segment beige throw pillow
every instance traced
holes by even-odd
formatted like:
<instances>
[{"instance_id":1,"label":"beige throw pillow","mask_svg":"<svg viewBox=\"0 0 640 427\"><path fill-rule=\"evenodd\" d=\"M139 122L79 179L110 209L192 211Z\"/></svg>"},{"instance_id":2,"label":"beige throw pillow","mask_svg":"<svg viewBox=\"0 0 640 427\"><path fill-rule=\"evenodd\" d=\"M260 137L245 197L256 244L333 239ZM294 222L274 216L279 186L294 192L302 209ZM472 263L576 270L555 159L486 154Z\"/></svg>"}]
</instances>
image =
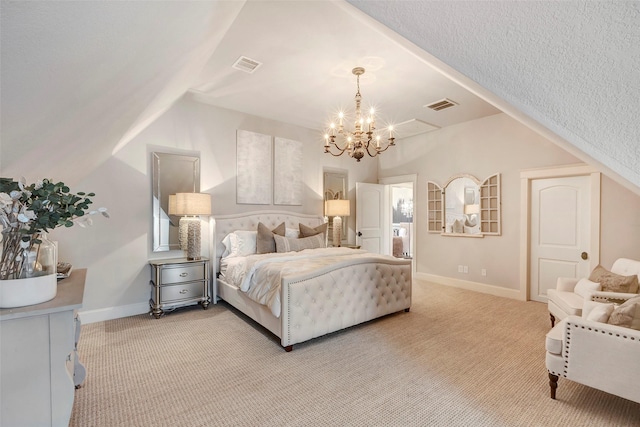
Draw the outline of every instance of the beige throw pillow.
<instances>
[{"instance_id":1,"label":"beige throw pillow","mask_svg":"<svg viewBox=\"0 0 640 427\"><path fill-rule=\"evenodd\" d=\"M277 252L279 253L295 251L300 251L306 249L325 248L325 242L322 234L316 234L316 235L308 237L296 239L277 235L274 236Z\"/></svg>"},{"instance_id":2,"label":"beige throw pillow","mask_svg":"<svg viewBox=\"0 0 640 427\"><path fill-rule=\"evenodd\" d=\"M286 230L284 222L282 223L272 230L271 230L266 226L263 223L259 222L257 229L256 253L261 254L268 253L272 253L276 252L275 240L274 239L274 234L284 236Z\"/></svg>"},{"instance_id":3,"label":"beige throw pillow","mask_svg":"<svg viewBox=\"0 0 640 427\"><path fill-rule=\"evenodd\" d=\"M313 236L321 233L324 235L327 231L328 223L324 223L314 228L305 225L301 223L299 223L300 235L301 238Z\"/></svg>"},{"instance_id":4,"label":"beige throw pillow","mask_svg":"<svg viewBox=\"0 0 640 427\"><path fill-rule=\"evenodd\" d=\"M640 296L630 299L614 309L613 313L609 317L608 323L611 324L630 328L640 330Z\"/></svg>"},{"instance_id":5,"label":"beige throw pillow","mask_svg":"<svg viewBox=\"0 0 640 427\"><path fill-rule=\"evenodd\" d=\"M602 291L630 293L636 293L638 290L638 278L636 275L624 276L610 272L600 265L598 265L593 271L589 277L589 281L600 283Z\"/></svg>"}]
</instances>

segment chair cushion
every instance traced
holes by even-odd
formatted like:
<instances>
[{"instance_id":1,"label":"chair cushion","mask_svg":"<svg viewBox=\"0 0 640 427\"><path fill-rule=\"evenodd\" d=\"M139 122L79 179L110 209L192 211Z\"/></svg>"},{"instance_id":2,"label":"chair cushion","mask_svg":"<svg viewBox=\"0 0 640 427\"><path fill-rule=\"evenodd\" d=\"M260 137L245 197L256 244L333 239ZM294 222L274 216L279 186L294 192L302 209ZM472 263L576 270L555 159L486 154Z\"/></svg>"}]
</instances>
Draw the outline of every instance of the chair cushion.
<instances>
[{"instance_id":1,"label":"chair cushion","mask_svg":"<svg viewBox=\"0 0 640 427\"><path fill-rule=\"evenodd\" d=\"M566 321L564 319L557 323L546 335L545 347L548 352L553 354L562 355L563 338L564 330Z\"/></svg>"},{"instance_id":2,"label":"chair cushion","mask_svg":"<svg viewBox=\"0 0 640 427\"><path fill-rule=\"evenodd\" d=\"M636 293L638 290L638 276L635 275L625 276L620 275L610 272L600 265L598 265L593 271L589 277L589 281L601 283L602 291L615 292Z\"/></svg>"},{"instance_id":3,"label":"chair cushion","mask_svg":"<svg viewBox=\"0 0 640 427\"><path fill-rule=\"evenodd\" d=\"M579 295L573 292L559 291L555 289L549 289L547 292L548 299L553 302L568 315L572 315L581 316L584 299Z\"/></svg>"}]
</instances>

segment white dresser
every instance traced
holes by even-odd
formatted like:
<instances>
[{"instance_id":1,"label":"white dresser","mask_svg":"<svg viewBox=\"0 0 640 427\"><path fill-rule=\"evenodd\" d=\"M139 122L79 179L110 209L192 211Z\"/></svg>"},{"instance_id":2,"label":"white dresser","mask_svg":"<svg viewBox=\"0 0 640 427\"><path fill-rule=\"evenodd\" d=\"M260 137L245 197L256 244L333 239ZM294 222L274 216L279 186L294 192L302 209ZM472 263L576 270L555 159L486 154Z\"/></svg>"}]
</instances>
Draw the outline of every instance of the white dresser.
<instances>
[{"instance_id":1,"label":"white dresser","mask_svg":"<svg viewBox=\"0 0 640 427\"><path fill-rule=\"evenodd\" d=\"M41 304L11 309L0 309L0 426L68 426L73 405L75 386L84 378L84 369L77 360L76 348L77 330L75 311L82 307L86 269L80 269L72 272L70 277L59 282L56 297L52 300ZM82 379L74 378L74 371L77 365L82 372Z\"/></svg>"}]
</instances>

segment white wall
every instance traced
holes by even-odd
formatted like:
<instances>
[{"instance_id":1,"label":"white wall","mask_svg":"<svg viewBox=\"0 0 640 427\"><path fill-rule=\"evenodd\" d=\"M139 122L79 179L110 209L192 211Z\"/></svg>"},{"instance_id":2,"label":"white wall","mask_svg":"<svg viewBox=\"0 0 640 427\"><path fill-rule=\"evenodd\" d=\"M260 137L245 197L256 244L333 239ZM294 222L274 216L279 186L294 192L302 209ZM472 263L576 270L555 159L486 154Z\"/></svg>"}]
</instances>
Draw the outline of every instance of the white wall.
<instances>
[{"instance_id":1,"label":"white wall","mask_svg":"<svg viewBox=\"0 0 640 427\"><path fill-rule=\"evenodd\" d=\"M490 117L461 124L400 141L396 150L386 152L380 159L380 177L418 173L416 209L416 252L417 272L491 285L501 288L519 290L520 220L520 170L577 163L577 159L503 113ZM482 180L495 173L500 173L502 180L502 235L479 238L445 237L427 232L426 215L426 184L429 179L443 186L451 175L469 173ZM602 226L601 263L608 267L618 257L640 258L640 198L605 176L602 181ZM457 265L469 265L469 274L458 273ZM483 268L487 270L487 276L480 276Z\"/></svg>"},{"instance_id":2,"label":"white wall","mask_svg":"<svg viewBox=\"0 0 640 427\"><path fill-rule=\"evenodd\" d=\"M360 164L347 157L334 158L323 153L322 136L315 131L260 118L195 102L184 97L155 122L119 151L72 188L96 192L95 205L107 207L112 217L108 220L96 220L93 227L87 229L75 228L54 231L52 238L59 241L61 259L69 261L77 268L88 267L84 304L85 321L97 320L146 312L150 295L148 259L184 256L181 251L151 253L152 241L151 180L150 153L154 151L180 153L201 153L201 191L212 194L214 215L256 210L289 210L297 212L322 214L323 168L346 169L349 175L349 196L353 203L355 199L355 182L377 182L377 163L375 159L364 159ZM305 199L303 205L298 207L259 205L239 205L235 204L236 146L235 141L237 128L297 140L303 142ZM354 230L355 216L349 218L349 241L354 242ZM203 237L208 233L205 227Z\"/></svg>"}]
</instances>

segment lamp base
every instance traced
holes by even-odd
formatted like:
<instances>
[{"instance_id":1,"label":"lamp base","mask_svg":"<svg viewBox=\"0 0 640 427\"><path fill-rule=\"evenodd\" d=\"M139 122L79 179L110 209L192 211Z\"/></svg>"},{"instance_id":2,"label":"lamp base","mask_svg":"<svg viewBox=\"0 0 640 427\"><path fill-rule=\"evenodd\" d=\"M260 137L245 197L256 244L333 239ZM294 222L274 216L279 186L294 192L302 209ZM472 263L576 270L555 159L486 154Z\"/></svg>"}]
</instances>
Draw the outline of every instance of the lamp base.
<instances>
[{"instance_id":1,"label":"lamp base","mask_svg":"<svg viewBox=\"0 0 640 427\"><path fill-rule=\"evenodd\" d=\"M183 217L180 221L180 231L182 232L184 222L185 232L184 238L180 240L182 250L187 250L187 260L197 260L201 259L201 222L199 217Z\"/></svg>"},{"instance_id":2,"label":"lamp base","mask_svg":"<svg viewBox=\"0 0 640 427\"><path fill-rule=\"evenodd\" d=\"M333 231L332 242L334 247L340 247L341 245L342 227L342 218L339 216L335 216L333 219Z\"/></svg>"}]
</instances>

